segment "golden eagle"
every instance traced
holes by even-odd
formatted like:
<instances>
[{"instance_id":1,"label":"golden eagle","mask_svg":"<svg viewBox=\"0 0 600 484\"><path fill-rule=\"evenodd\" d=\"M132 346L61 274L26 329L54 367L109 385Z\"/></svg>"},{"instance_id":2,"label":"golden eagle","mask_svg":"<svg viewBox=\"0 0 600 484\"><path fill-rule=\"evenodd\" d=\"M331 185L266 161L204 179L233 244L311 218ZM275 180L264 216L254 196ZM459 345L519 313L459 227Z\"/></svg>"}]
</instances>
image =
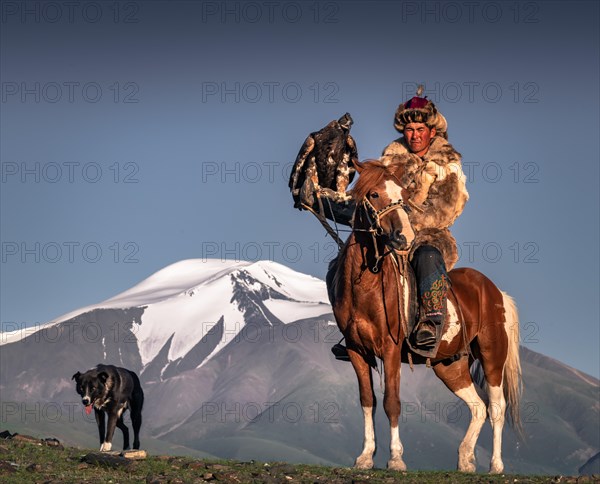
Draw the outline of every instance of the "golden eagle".
<instances>
[{"instance_id":1,"label":"golden eagle","mask_svg":"<svg viewBox=\"0 0 600 484\"><path fill-rule=\"evenodd\" d=\"M353 120L349 113L345 113L338 121L332 121L319 131L311 133L306 139L298 154L290 175L289 185L294 201L294 207L299 209L315 207L315 193L318 201L319 212L323 213L320 196L328 197L333 201L345 201L349 199L346 191L355 174L354 162L359 160L355 141L349 133Z\"/></svg>"}]
</instances>

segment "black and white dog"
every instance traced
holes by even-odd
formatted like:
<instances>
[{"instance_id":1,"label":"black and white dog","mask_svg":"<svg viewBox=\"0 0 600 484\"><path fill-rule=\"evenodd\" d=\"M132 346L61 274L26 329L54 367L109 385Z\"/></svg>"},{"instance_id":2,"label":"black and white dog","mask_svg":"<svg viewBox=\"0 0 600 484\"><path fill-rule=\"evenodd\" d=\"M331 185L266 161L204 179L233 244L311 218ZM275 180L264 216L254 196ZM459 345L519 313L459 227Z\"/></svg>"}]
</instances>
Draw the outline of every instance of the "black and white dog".
<instances>
[{"instance_id":1,"label":"black and white dog","mask_svg":"<svg viewBox=\"0 0 600 484\"><path fill-rule=\"evenodd\" d=\"M87 414L94 410L101 444L100 451L110 451L112 447L112 439L116 427L122 430L123 436L123 450L129 449L129 431L123 420L123 412L129 408L134 434L133 449L140 449L139 434L142 421L142 411L144 396L138 376L132 371L110 365L99 364L97 367L83 373L78 372L71 378L76 381L76 391L80 395ZM108 421L105 433L105 411L108 416Z\"/></svg>"}]
</instances>

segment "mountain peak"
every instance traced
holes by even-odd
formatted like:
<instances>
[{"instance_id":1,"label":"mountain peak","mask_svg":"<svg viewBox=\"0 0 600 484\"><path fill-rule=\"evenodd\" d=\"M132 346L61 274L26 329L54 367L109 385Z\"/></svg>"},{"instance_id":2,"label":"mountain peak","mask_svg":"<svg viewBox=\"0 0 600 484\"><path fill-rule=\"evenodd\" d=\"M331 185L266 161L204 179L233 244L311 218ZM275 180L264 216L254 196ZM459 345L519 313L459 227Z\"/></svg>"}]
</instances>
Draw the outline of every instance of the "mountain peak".
<instances>
[{"instance_id":1,"label":"mountain peak","mask_svg":"<svg viewBox=\"0 0 600 484\"><path fill-rule=\"evenodd\" d=\"M158 357L168 363L186 357L191 350L205 352L206 348L199 350L198 344L206 339L211 334L212 349L206 357L206 361L223 348L250 323L259 327L270 327L292 322L296 320L331 313L325 283L317 278L296 272L278 263L269 261L224 261L212 259L189 259L173 263L156 272L129 289L100 303L75 310L47 324L45 328L80 319L81 315L100 310L138 308L143 312L139 320L127 322L134 334L142 364L147 365ZM9 335L4 334L2 340L3 344L21 340L21 334ZM218 323L222 337L216 342L214 336Z\"/></svg>"}]
</instances>

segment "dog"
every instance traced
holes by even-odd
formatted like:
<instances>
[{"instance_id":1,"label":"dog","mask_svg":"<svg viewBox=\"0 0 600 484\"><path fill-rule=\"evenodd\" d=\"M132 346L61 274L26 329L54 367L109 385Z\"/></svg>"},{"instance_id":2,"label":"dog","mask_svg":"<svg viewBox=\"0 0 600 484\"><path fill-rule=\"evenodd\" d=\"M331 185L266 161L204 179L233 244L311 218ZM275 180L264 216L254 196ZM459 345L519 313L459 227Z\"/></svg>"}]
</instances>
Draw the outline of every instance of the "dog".
<instances>
[{"instance_id":1,"label":"dog","mask_svg":"<svg viewBox=\"0 0 600 484\"><path fill-rule=\"evenodd\" d=\"M101 452L109 452L112 447L112 440L116 426L123 432L123 450L129 449L129 431L123 420L123 412L129 408L134 434L133 449L140 449L139 433L142 422L142 411L144 396L138 376L132 371L111 365L98 364L97 367L83 373L77 372L71 377L76 383L76 391L82 398L82 402L88 415L94 410L99 433ZM108 416L108 420L105 433L105 412Z\"/></svg>"}]
</instances>

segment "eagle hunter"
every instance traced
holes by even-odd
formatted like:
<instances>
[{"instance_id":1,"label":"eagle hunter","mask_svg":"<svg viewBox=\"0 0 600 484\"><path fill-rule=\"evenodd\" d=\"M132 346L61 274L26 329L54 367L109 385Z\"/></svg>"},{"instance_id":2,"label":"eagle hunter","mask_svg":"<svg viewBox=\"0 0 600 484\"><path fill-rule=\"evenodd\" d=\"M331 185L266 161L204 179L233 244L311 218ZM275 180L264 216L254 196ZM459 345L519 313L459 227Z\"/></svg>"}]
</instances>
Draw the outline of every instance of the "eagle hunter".
<instances>
[{"instance_id":1,"label":"eagle hunter","mask_svg":"<svg viewBox=\"0 0 600 484\"><path fill-rule=\"evenodd\" d=\"M312 211L315 204L315 193L317 198L319 213L324 214L320 197L325 196L335 202L348 201L349 197L346 193L347 188L354 178L355 173L354 162L359 160L355 142L349 133L353 122L351 115L347 113L336 121L332 121L319 131L311 133L306 139L297 156L290 176L289 185L294 201L294 207L301 210L307 208Z\"/></svg>"}]
</instances>

